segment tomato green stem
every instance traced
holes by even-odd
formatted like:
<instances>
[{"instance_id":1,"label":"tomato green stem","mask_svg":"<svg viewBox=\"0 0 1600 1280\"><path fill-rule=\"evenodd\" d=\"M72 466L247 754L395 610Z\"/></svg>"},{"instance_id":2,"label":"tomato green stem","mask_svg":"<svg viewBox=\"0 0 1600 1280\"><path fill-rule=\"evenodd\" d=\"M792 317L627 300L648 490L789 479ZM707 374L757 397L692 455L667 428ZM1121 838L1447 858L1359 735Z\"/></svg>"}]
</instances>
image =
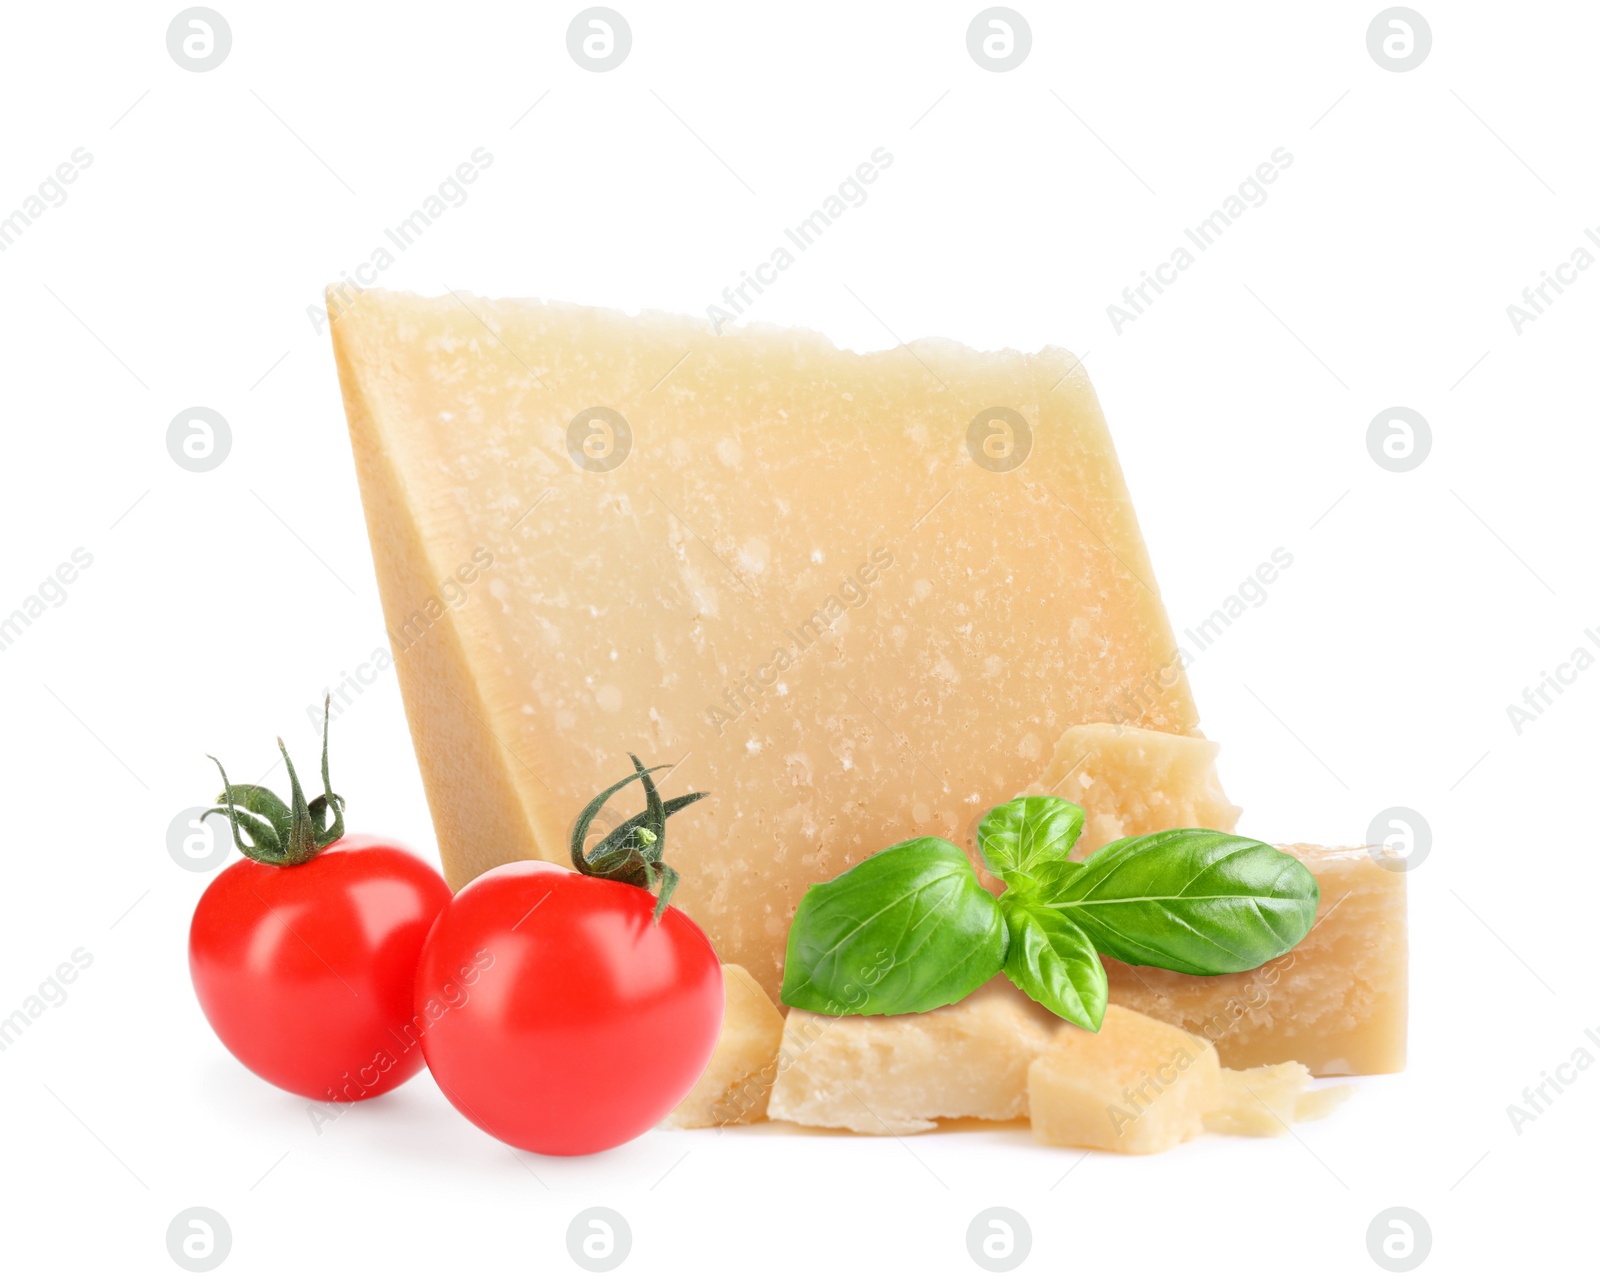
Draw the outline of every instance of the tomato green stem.
<instances>
[{"instance_id":1,"label":"tomato green stem","mask_svg":"<svg viewBox=\"0 0 1600 1280\"><path fill-rule=\"evenodd\" d=\"M219 812L228 816L235 844L243 855L261 863L277 866L300 866L344 834L344 799L333 792L329 777L328 744L331 696L325 696L321 770L324 792L308 803L281 737L277 741L291 781L291 801L286 805L273 791L257 785L231 785L220 761L210 755L222 775L223 789L214 808L206 810L206 816Z\"/></svg>"},{"instance_id":2,"label":"tomato green stem","mask_svg":"<svg viewBox=\"0 0 1600 1280\"><path fill-rule=\"evenodd\" d=\"M656 893L654 920L659 921L680 881L679 874L664 862L666 819L708 793L690 793L664 802L650 775L673 766L645 767L637 756L629 753L636 771L603 791L587 804L574 825L570 848L573 865L580 873L630 884ZM616 827L586 852L584 847L590 827L610 797L637 780L644 785L646 809Z\"/></svg>"}]
</instances>

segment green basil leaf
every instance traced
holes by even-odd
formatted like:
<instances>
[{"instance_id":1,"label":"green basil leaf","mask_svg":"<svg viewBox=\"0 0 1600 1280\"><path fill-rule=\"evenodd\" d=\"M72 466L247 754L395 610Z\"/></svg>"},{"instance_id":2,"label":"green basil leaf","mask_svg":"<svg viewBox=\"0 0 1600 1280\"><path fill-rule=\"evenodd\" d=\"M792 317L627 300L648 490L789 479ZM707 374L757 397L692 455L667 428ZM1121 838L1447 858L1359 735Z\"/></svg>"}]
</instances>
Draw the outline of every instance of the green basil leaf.
<instances>
[{"instance_id":1,"label":"green basil leaf","mask_svg":"<svg viewBox=\"0 0 1600 1280\"><path fill-rule=\"evenodd\" d=\"M1108 999L1108 979L1093 942L1064 912L1014 897L1009 891L999 899L1011 939L1003 970L1011 981L1032 999L1062 1018L1091 1031L1099 1031Z\"/></svg>"},{"instance_id":2,"label":"green basil leaf","mask_svg":"<svg viewBox=\"0 0 1600 1280\"><path fill-rule=\"evenodd\" d=\"M1089 935L1101 953L1131 963L1197 975L1213 975L1251 970L1291 950L1312 927L1320 893L1316 880L1297 859L1259 841L1204 829L1181 829L1117 840L1097 850L1052 901Z\"/></svg>"},{"instance_id":3,"label":"green basil leaf","mask_svg":"<svg viewBox=\"0 0 1600 1280\"><path fill-rule=\"evenodd\" d=\"M1006 955L1007 932L999 904L978 880L964 852L946 840L924 836L885 849L826 883L813 885L802 898L789 932L781 999L790 1006L830 1014L894 1014L926 1011L959 1001L1000 971Z\"/></svg>"},{"instance_id":4,"label":"green basil leaf","mask_svg":"<svg viewBox=\"0 0 1600 1280\"><path fill-rule=\"evenodd\" d=\"M1057 888L1080 870L1080 864L1069 862L1069 855L1082 830L1086 815L1080 806L1053 796L1021 797L990 809L979 823L977 836L980 853L989 870L1004 880L1010 890L1030 895Z\"/></svg>"}]
</instances>

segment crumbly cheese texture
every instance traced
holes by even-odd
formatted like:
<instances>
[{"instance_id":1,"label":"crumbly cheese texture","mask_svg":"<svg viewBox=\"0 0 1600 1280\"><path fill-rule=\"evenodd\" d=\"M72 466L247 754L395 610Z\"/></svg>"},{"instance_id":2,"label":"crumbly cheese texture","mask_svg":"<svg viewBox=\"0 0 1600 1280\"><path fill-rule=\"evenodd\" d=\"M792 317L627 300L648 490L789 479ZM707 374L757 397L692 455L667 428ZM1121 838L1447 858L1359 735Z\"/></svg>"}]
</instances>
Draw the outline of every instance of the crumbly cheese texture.
<instances>
[{"instance_id":1,"label":"crumbly cheese texture","mask_svg":"<svg viewBox=\"0 0 1600 1280\"><path fill-rule=\"evenodd\" d=\"M1116 839L1193 826L1232 833L1242 810L1224 794L1216 767L1219 745L1202 738L1119 724L1099 723L1070 726L1058 739L1050 762L1027 793L1053 795L1076 802L1088 815L1072 856L1080 859Z\"/></svg>"},{"instance_id":2,"label":"crumbly cheese texture","mask_svg":"<svg viewBox=\"0 0 1600 1280\"><path fill-rule=\"evenodd\" d=\"M1244 1136L1274 1137L1290 1133L1292 1124L1325 1117L1355 1092L1352 1084L1313 1089L1310 1070L1296 1061L1241 1070L1221 1069L1216 1091L1203 1116L1206 1131Z\"/></svg>"},{"instance_id":3,"label":"crumbly cheese texture","mask_svg":"<svg viewBox=\"0 0 1600 1280\"><path fill-rule=\"evenodd\" d=\"M847 1129L862 1133L899 1135L932 1129L940 1118L1015 1119L1028 1115L1027 1078L1029 1063L1048 1046L1062 1022L999 976L957 1004L925 1013L836 1017L792 1009L786 1019L777 1077L768 1107L769 1118L811 1126Z\"/></svg>"},{"instance_id":4,"label":"crumbly cheese texture","mask_svg":"<svg viewBox=\"0 0 1600 1280\"><path fill-rule=\"evenodd\" d=\"M1291 952L1257 969L1241 974L1199 977L1105 960L1112 1001L1200 1034L1215 1045L1224 1066L1241 1069L1297 1060L1318 1076L1399 1072L1405 1068L1407 1029L1408 953L1405 874L1381 868L1363 847L1335 849L1303 844L1279 846L1305 864L1319 882L1320 898L1314 927Z\"/></svg>"},{"instance_id":5,"label":"crumbly cheese texture","mask_svg":"<svg viewBox=\"0 0 1600 1280\"><path fill-rule=\"evenodd\" d=\"M741 965L722 965L725 993L723 1021L710 1062L692 1091L662 1124L668 1128L706 1128L757 1122L767 1117L768 1098L775 1078L785 1020L759 985Z\"/></svg>"},{"instance_id":6,"label":"crumbly cheese texture","mask_svg":"<svg viewBox=\"0 0 1600 1280\"><path fill-rule=\"evenodd\" d=\"M1048 1049L1028 1066L1028 1096L1033 1134L1041 1143L1134 1154L1149 1154L1166 1150L1204 1132L1204 1113L1215 1096L1220 1068L1215 1049L1201 1038L1119 1006L1109 1004L1097 1034L1067 1024L1061 1027Z\"/></svg>"},{"instance_id":7,"label":"crumbly cheese texture","mask_svg":"<svg viewBox=\"0 0 1600 1280\"><path fill-rule=\"evenodd\" d=\"M1064 350L980 352L937 339L861 356L811 333L763 327L714 334L703 320L462 295L431 299L376 290L330 302L331 329L384 612L447 878L455 889L495 864L530 856L565 862L572 821L591 796L629 771L628 750L652 764L681 762L667 788L711 794L671 820L666 859L684 875L676 900L707 932L723 959L740 964L776 999L790 916L805 890L914 832L968 842L980 813L1032 783L1067 726L1113 720L1192 735L1198 718L1102 413L1081 364ZM639 807L637 788L612 804L614 819Z\"/></svg>"},{"instance_id":8,"label":"crumbly cheese texture","mask_svg":"<svg viewBox=\"0 0 1600 1280\"><path fill-rule=\"evenodd\" d=\"M785 1022L768 1116L814 1127L898 1136L932 1129L940 1119L1008 1120L1027 1117L1041 1143L1133 1154L1160 1152L1207 1132L1271 1137L1288 1131L1287 1125L1324 1116L1348 1096L1351 1086L1311 1089L1312 1076L1301 1063L1289 1062L1240 1072L1222 1069L1215 1047L1202 1037L1119 1005L1108 1005L1100 1030L1093 1034L1049 1014L999 977L956 1005L921 1014L833 1017L792 1009Z\"/></svg>"}]
</instances>

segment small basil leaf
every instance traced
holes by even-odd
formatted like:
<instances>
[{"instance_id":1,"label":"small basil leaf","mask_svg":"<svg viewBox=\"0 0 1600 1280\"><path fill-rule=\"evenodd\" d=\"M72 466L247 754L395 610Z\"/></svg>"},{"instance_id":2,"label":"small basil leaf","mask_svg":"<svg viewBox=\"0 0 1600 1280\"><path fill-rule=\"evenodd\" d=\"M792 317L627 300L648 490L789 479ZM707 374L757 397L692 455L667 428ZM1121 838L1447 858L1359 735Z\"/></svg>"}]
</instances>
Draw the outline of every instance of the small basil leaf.
<instances>
[{"instance_id":1,"label":"small basil leaf","mask_svg":"<svg viewBox=\"0 0 1600 1280\"><path fill-rule=\"evenodd\" d=\"M829 882L812 886L802 898L789 932L781 998L789 1006L831 1014L894 1014L926 1011L959 1001L1000 971L1006 954L1007 932L998 901L981 885L964 853L948 841L924 836L884 849Z\"/></svg>"},{"instance_id":2,"label":"small basil leaf","mask_svg":"<svg viewBox=\"0 0 1600 1280\"><path fill-rule=\"evenodd\" d=\"M1297 859L1259 841L1205 829L1181 829L1117 840L1097 850L1051 900L1090 936L1100 952L1131 964L1153 966L1197 976L1249 971L1291 950L1312 927L1320 893L1316 880Z\"/></svg>"},{"instance_id":3,"label":"small basil leaf","mask_svg":"<svg viewBox=\"0 0 1600 1280\"><path fill-rule=\"evenodd\" d=\"M1074 803L1052 796L1021 797L990 809L979 823L977 835L980 853L990 871L1002 878L1010 889L1028 894L1056 886L1067 876L1076 875L1077 865L1069 862L1069 854L1084 827L1085 811Z\"/></svg>"},{"instance_id":4,"label":"small basil leaf","mask_svg":"<svg viewBox=\"0 0 1600 1280\"><path fill-rule=\"evenodd\" d=\"M1092 940L1062 912L1013 897L1009 892L999 899L1011 938L1003 972L1026 995L1063 1019L1092 1031L1099 1031L1108 999L1108 979Z\"/></svg>"}]
</instances>

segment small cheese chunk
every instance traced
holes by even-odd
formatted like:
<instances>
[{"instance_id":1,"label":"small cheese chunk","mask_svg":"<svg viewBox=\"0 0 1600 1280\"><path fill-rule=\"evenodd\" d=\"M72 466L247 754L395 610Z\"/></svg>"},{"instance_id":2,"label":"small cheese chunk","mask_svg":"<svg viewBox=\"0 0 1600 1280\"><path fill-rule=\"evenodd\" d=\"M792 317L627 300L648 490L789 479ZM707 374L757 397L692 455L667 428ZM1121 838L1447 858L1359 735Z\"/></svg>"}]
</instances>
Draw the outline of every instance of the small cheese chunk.
<instances>
[{"instance_id":1,"label":"small cheese chunk","mask_svg":"<svg viewBox=\"0 0 1600 1280\"><path fill-rule=\"evenodd\" d=\"M1099 723L1072 726L1059 737L1049 766L1026 794L1050 794L1078 803L1088 818L1072 856L1080 859L1115 839L1187 827L1233 832L1242 809L1230 803L1222 789L1215 763L1220 745L1202 738L1127 725Z\"/></svg>"},{"instance_id":2,"label":"small cheese chunk","mask_svg":"<svg viewBox=\"0 0 1600 1280\"><path fill-rule=\"evenodd\" d=\"M1030 1062L1047 1047L1063 1021L1022 995L1005 977L998 977L957 1004L925 1013L836 1017L792 1009L786 1021L778 1073L768 1109L769 1117L811 1126L849 1129L862 1133L899 1135L931 1129L939 1118L1015 1119L1027 1115L1027 1075Z\"/></svg>"},{"instance_id":3,"label":"small cheese chunk","mask_svg":"<svg viewBox=\"0 0 1600 1280\"><path fill-rule=\"evenodd\" d=\"M1214 1103L1220 1070L1215 1049L1197 1036L1124 1008L1110 1005L1098 1034L1064 1024L1048 1049L1033 1062L1028 1071L1028 1095L1034 1136L1042 1143L1143 1155L1169 1149L1203 1132L1205 1111Z\"/></svg>"},{"instance_id":4,"label":"small cheese chunk","mask_svg":"<svg viewBox=\"0 0 1600 1280\"><path fill-rule=\"evenodd\" d=\"M1206 1131L1247 1136L1279 1136L1288 1133L1290 1124L1325 1117L1355 1091L1351 1085L1312 1089L1312 1075L1304 1065L1295 1061L1237 1071L1225 1068L1221 1071L1216 1098L1203 1117Z\"/></svg>"},{"instance_id":5,"label":"small cheese chunk","mask_svg":"<svg viewBox=\"0 0 1600 1280\"><path fill-rule=\"evenodd\" d=\"M1400 1072L1405 1067L1408 983L1405 875L1379 867L1365 848L1328 849L1307 844L1279 846L1302 861L1317 879L1321 892L1316 921L1308 935L1289 953L1257 969L1240 974L1199 977L1105 960L1112 1001L1200 1034L1215 1045L1223 1065L1239 1069L1291 1061L1303 1062L1314 1076Z\"/></svg>"},{"instance_id":6,"label":"small cheese chunk","mask_svg":"<svg viewBox=\"0 0 1600 1280\"><path fill-rule=\"evenodd\" d=\"M710 1062L693 1090L662 1124L667 1128L705 1128L757 1121L766 1118L768 1099L776 1073L779 1050L784 1028L784 1018L748 972L736 963L722 965L725 994L723 1022Z\"/></svg>"}]
</instances>

